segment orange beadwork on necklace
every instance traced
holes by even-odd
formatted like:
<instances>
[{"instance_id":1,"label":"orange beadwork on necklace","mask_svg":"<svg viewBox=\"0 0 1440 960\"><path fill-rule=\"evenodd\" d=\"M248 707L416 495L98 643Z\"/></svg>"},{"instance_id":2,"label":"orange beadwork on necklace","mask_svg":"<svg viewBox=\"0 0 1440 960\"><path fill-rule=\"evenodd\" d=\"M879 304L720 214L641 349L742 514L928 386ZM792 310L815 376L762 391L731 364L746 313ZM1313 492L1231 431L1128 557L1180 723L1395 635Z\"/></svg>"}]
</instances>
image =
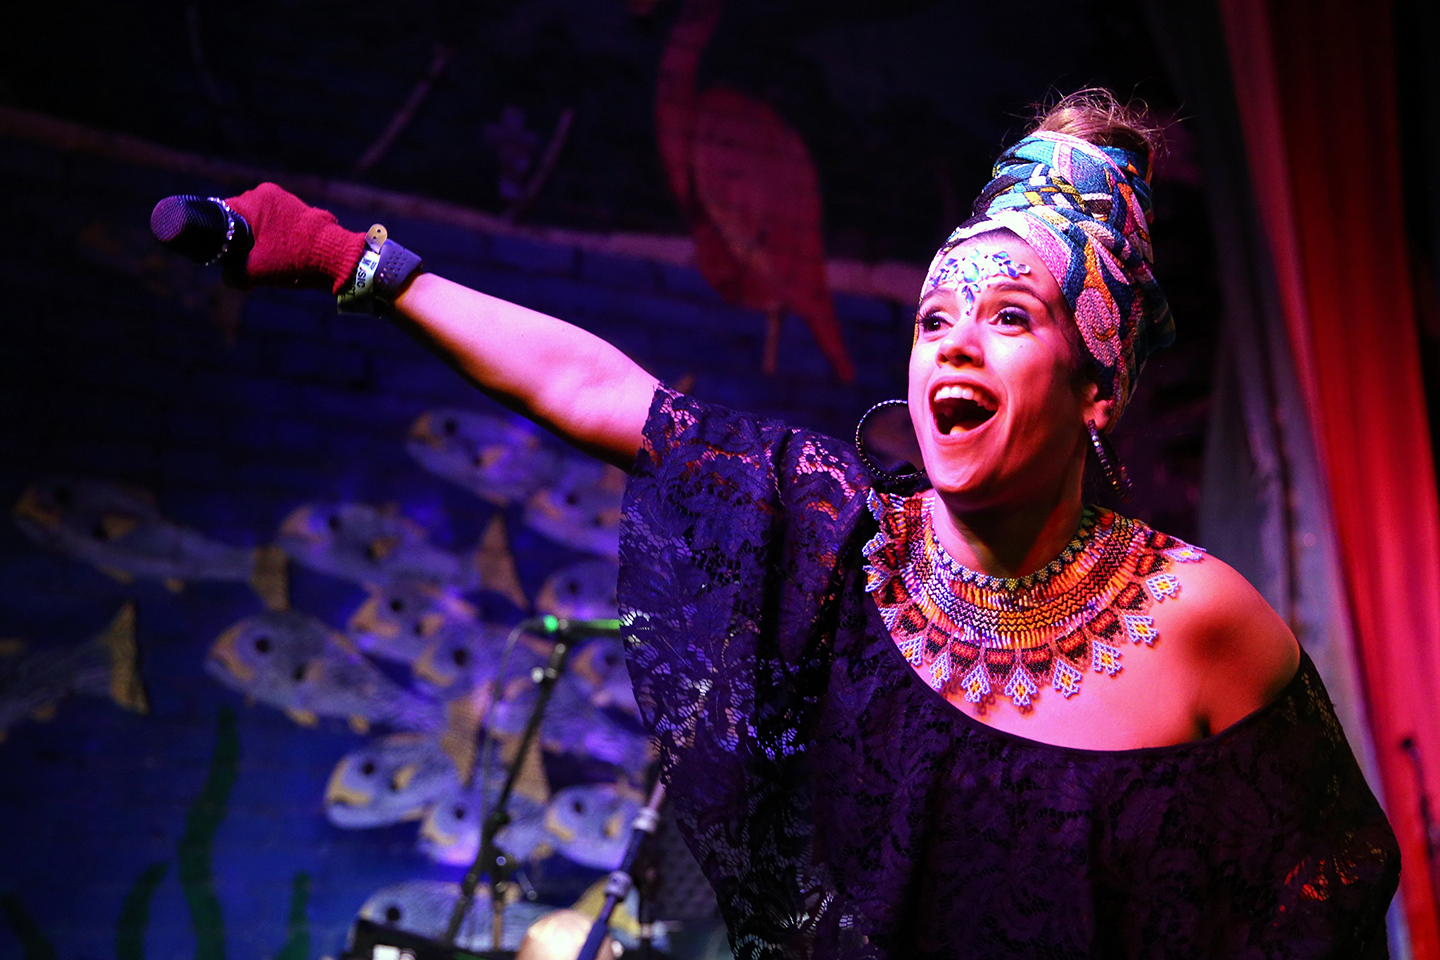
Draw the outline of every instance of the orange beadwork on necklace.
<instances>
[{"instance_id":1,"label":"orange beadwork on necklace","mask_svg":"<svg viewBox=\"0 0 1440 960\"><path fill-rule=\"evenodd\" d=\"M946 553L937 538L927 494L907 497L870 491L867 504L881 529L865 546L867 585L900 652L930 686L948 697L960 693L968 703L986 703L998 690L1024 711L1030 709L1042 688L1049 686L1067 698L1077 693L1087 668L1114 677L1120 670L1124 643L1152 645L1159 636L1149 606L1179 594L1179 579L1169 571L1170 563L1202 560L1205 551L1100 507L1085 507L1077 534L1056 559L1040 570L1016 580L994 577L965 568Z\"/></svg>"}]
</instances>

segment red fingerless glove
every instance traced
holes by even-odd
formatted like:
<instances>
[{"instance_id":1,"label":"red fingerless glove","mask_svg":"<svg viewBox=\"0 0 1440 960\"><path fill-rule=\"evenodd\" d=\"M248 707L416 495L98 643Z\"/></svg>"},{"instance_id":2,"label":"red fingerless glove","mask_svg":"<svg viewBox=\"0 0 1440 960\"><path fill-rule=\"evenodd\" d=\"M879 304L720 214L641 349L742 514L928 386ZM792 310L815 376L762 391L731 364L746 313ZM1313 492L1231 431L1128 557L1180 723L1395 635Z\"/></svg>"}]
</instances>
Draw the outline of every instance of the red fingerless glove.
<instances>
[{"instance_id":1,"label":"red fingerless glove","mask_svg":"<svg viewBox=\"0 0 1440 960\"><path fill-rule=\"evenodd\" d=\"M243 277L239 278L242 286L290 286L327 289L337 295L352 279L365 248L365 234L346 230L329 211L310 206L275 184L267 182L225 202L247 221L254 236L254 247L248 254Z\"/></svg>"}]
</instances>

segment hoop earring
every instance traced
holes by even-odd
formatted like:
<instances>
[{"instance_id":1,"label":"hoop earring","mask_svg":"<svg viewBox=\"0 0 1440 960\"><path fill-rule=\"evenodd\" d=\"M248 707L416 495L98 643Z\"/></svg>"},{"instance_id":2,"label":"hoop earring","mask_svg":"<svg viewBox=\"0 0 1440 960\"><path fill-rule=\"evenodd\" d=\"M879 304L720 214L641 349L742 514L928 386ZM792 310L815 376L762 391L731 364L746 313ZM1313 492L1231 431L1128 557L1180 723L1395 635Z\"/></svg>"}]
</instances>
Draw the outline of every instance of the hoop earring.
<instances>
[{"instance_id":1,"label":"hoop earring","mask_svg":"<svg viewBox=\"0 0 1440 960\"><path fill-rule=\"evenodd\" d=\"M925 479L919 448L909 417L908 406L905 400L897 399L877 402L862 415L855 432L855 447L861 460L876 477L877 484L898 487L919 486Z\"/></svg>"},{"instance_id":2,"label":"hoop earring","mask_svg":"<svg viewBox=\"0 0 1440 960\"><path fill-rule=\"evenodd\" d=\"M1125 469L1108 438L1101 433L1096 426L1094 420L1090 419L1086 423L1092 445L1106 480L1122 501L1130 501L1133 485Z\"/></svg>"}]
</instances>

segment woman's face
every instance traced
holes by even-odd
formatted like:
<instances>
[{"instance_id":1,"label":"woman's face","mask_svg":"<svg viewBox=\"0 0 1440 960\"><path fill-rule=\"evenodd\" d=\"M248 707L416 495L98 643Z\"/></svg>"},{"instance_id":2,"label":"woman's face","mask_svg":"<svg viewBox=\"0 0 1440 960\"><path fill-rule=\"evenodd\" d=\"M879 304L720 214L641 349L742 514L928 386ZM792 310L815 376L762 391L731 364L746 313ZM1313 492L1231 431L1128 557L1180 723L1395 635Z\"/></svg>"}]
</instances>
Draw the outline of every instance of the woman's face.
<instances>
[{"instance_id":1,"label":"woman's face","mask_svg":"<svg viewBox=\"0 0 1440 960\"><path fill-rule=\"evenodd\" d=\"M918 333L910 359L908 404L931 485L952 505L971 510L1059 495L1070 472L1083 465L1086 419L1094 419L1101 428L1108 422L1109 403L1097 400L1095 383L1078 375L1079 360L1069 308L1049 270L1027 244L1008 232L999 231L970 239L951 251L929 276L917 316Z\"/></svg>"}]
</instances>

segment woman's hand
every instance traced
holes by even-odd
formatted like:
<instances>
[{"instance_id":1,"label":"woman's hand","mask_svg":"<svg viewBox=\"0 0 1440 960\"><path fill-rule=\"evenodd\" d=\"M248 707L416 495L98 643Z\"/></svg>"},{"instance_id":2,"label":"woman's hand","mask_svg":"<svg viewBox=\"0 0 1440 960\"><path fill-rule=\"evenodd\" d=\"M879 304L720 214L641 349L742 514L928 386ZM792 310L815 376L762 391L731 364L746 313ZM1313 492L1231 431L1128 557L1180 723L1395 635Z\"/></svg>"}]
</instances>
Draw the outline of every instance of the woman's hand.
<instances>
[{"instance_id":1,"label":"woman's hand","mask_svg":"<svg viewBox=\"0 0 1440 960\"><path fill-rule=\"evenodd\" d=\"M288 286L328 290L335 295L351 281L365 247L365 234L346 230L329 211L312 207L273 183L263 183L257 187L225 202L250 225L255 243L246 260L244 274L236 279L244 286Z\"/></svg>"}]
</instances>

